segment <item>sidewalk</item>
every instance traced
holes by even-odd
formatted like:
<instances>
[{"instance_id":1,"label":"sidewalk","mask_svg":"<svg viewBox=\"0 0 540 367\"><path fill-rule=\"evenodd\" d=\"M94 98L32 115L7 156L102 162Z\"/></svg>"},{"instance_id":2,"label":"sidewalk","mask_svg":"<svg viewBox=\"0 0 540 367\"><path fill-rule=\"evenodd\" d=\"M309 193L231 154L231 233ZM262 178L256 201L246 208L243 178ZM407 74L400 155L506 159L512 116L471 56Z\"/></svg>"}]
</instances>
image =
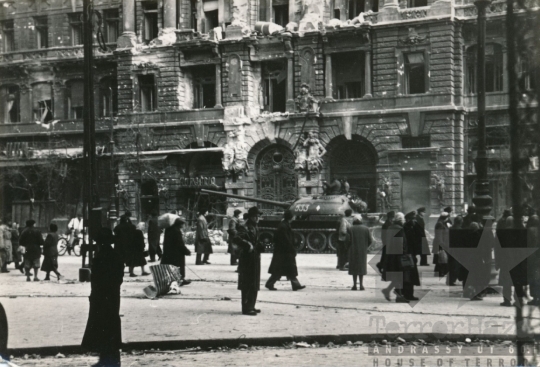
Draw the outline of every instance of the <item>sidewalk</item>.
<instances>
[{"instance_id":1,"label":"sidewalk","mask_svg":"<svg viewBox=\"0 0 540 367\"><path fill-rule=\"evenodd\" d=\"M443 281L433 276L433 266L421 267L423 286L415 291L417 296L425 295L417 305L389 303L383 297L379 289L386 285L371 268L365 279L366 292L351 291L351 276L335 269L336 257L331 255L298 254L299 280L308 287L300 292L292 292L288 283L283 281L277 284L278 291L270 292L263 287L271 255L263 254L261 288L257 305L263 312L254 318L240 314L240 293L237 289L235 267L228 265L229 255L217 253L211 256L212 265L193 266L194 257L187 258L188 267L187 274L193 281L189 286L182 287L182 295L172 295L156 300L147 300L141 290L151 283L151 277L124 278L121 306L123 338L126 348L145 346L164 348L222 345L237 346L240 342L261 345L277 345L294 340L359 340L368 341L385 338L387 334L401 335L462 339L471 334L485 339L492 338L507 339L515 336L514 309L498 306L503 297L499 295L487 296L483 302L466 302L460 307L460 287L446 287ZM59 351L77 351L83 335L88 314L90 285L74 281L52 282L26 282L23 274L13 271L0 277L0 301L5 307L9 323L9 347L14 354L40 351L45 354ZM76 279L81 258L63 256L59 258L61 272L69 279Z\"/></svg>"}]
</instances>

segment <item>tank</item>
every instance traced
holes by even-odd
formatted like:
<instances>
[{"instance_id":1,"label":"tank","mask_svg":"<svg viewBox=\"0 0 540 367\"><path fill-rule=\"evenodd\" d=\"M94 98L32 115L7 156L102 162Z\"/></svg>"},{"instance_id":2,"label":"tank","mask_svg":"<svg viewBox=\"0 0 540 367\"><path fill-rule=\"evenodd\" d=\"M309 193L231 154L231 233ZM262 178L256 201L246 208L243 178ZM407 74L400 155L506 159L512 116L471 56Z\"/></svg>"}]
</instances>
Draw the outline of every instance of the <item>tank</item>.
<instances>
[{"instance_id":1,"label":"tank","mask_svg":"<svg viewBox=\"0 0 540 367\"><path fill-rule=\"evenodd\" d=\"M290 223L295 235L297 252L334 253L337 247L339 221L345 210L349 209L362 215L364 224L369 227L375 242L374 247L380 246L381 213L362 213L364 207L354 202L348 195L318 195L301 198L292 202L280 202L202 189L201 192L235 198L253 202L272 205L285 209L289 209L295 214L295 219ZM270 250L273 246L274 232L282 218L283 214L276 211L275 213L264 215L259 222L260 233L259 238Z\"/></svg>"}]
</instances>

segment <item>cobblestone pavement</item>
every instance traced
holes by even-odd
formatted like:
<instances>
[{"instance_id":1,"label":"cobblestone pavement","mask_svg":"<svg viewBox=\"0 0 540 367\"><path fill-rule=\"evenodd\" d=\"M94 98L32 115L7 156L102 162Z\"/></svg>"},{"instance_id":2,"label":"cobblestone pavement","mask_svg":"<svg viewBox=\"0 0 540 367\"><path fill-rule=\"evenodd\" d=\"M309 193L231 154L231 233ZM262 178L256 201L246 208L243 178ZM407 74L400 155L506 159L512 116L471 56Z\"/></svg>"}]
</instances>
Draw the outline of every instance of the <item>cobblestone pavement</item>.
<instances>
[{"instance_id":1,"label":"cobblestone pavement","mask_svg":"<svg viewBox=\"0 0 540 367\"><path fill-rule=\"evenodd\" d=\"M365 280L366 292L351 291L351 278L346 272L335 270L336 256L327 254L299 254L297 258L299 269L299 280L308 287L300 292L292 292L288 283L284 281L277 283L278 292L271 292L262 287L257 304L263 312L256 317L243 316L240 312L240 293L236 288L235 267L228 265L229 257L221 247L211 257L212 265L194 266L194 256L188 259L188 277L195 281L182 289L182 295L170 295L158 300L147 300L141 290L152 282L151 276L124 279L121 304L123 339L124 343L152 341L204 340L282 337L300 337L308 335L320 335L410 333L499 334L508 336L514 334L514 309L498 306L502 299L500 295L489 296L482 302L466 302L460 307L460 287L449 287L433 275L433 266L421 267L423 285L415 294L426 296L415 306L387 302L380 293L381 279L371 268ZM53 346L79 345L86 325L90 284L76 282L81 259L73 256L59 257L60 271L68 280L44 282L26 282L24 276L11 268L10 274L0 274L0 301L5 307L9 322L9 347L14 349ZM262 282L266 281L271 254L263 254Z\"/></svg>"},{"instance_id":2,"label":"cobblestone pavement","mask_svg":"<svg viewBox=\"0 0 540 367\"><path fill-rule=\"evenodd\" d=\"M483 345L481 354L479 350L480 344L472 346L473 353L450 355L428 355L419 353L412 355L374 355L373 350L365 346L322 346L305 348L261 347L248 347L244 349L216 349L200 351L179 350L165 351L132 351L128 353L122 353L122 365L131 367L144 366L251 366L358 366L366 367L373 366L480 366L516 366L515 356L510 355L505 351L516 346L496 344L492 353L489 346ZM61 358L51 357L30 356L15 358L12 362L19 366L32 367L60 367L89 366L97 362L97 357L89 355L69 355ZM451 350L457 350L456 344L450 345ZM379 344L378 348L382 350L383 346ZM409 345L404 345L406 350Z\"/></svg>"}]
</instances>

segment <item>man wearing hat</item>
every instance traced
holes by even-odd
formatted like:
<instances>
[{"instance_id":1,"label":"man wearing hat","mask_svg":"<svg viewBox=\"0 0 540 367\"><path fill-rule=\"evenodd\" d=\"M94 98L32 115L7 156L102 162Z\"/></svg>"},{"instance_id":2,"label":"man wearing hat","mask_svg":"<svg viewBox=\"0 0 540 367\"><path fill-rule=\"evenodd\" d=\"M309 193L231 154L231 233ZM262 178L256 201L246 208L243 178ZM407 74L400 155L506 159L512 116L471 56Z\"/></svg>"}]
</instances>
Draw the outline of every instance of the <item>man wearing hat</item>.
<instances>
[{"instance_id":1,"label":"man wearing hat","mask_svg":"<svg viewBox=\"0 0 540 367\"><path fill-rule=\"evenodd\" d=\"M180 268L180 272L183 278L182 285L186 285L191 283L191 281L186 280L185 263L185 255L190 256L191 254L190 250L185 245L183 234L181 230L186 221L183 217L177 217L173 225L165 230L163 248L163 254L161 260L161 265L165 265L167 264L176 266Z\"/></svg>"},{"instance_id":2,"label":"man wearing hat","mask_svg":"<svg viewBox=\"0 0 540 367\"><path fill-rule=\"evenodd\" d=\"M19 240L19 244L25 248L26 250L24 257L24 266L26 273L27 281L31 281L30 276L30 269L34 268L34 281L39 281L37 276L40 265L41 249L44 243L44 241L40 231L34 228L35 220L30 219L26 221L26 229L22 233Z\"/></svg>"},{"instance_id":3,"label":"man wearing hat","mask_svg":"<svg viewBox=\"0 0 540 367\"><path fill-rule=\"evenodd\" d=\"M230 265L238 265L238 261L237 252L234 245L233 240L236 235L237 231L237 226L240 225L240 215L242 211L238 209L235 209L233 215L234 216L230 219L228 229L228 252L230 255Z\"/></svg>"},{"instance_id":4,"label":"man wearing hat","mask_svg":"<svg viewBox=\"0 0 540 367\"><path fill-rule=\"evenodd\" d=\"M450 206L448 206L443 209L444 212L448 213L448 218L446 222L446 224L448 227L449 228L451 227L453 223L451 219L451 214L453 210L452 209Z\"/></svg>"},{"instance_id":5,"label":"man wearing hat","mask_svg":"<svg viewBox=\"0 0 540 367\"><path fill-rule=\"evenodd\" d=\"M199 215L197 220L195 240L196 260L196 265L210 264L209 259L210 254L213 253L212 244L209 237L208 230L208 226L206 218L205 218L208 214L208 210L205 208L200 208Z\"/></svg>"},{"instance_id":6,"label":"man wearing hat","mask_svg":"<svg viewBox=\"0 0 540 367\"><path fill-rule=\"evenodd\" d=\"M426 207L421 207L417 209L417 214L415 219L418 226L418 230L421 237L421 249L420 262L420 266L429 266L427 259L427 257L430 253L429 246L425 232L425 225L424 216L426 211Z\"/></svg>"},{"instance_id":7,"label":"man wearing hat","mask_svg":"<svg viewBox=\"0 0 540 367\"><path fill-rule=\"evenodd\" d=\"M258 224L260 213L257 207L251 207L248 211L248 218L245 224L237 227L237 233L234 239L234 243L240 248L238 274L238 289L241 290L242 304L242 314L246 315L255 316L260 312L255 306L258 292L260 288L260 278L261 264L260 253L264 252L264 245L258 243L258 234L259 236Z\"/></svg>"}]
</instances>

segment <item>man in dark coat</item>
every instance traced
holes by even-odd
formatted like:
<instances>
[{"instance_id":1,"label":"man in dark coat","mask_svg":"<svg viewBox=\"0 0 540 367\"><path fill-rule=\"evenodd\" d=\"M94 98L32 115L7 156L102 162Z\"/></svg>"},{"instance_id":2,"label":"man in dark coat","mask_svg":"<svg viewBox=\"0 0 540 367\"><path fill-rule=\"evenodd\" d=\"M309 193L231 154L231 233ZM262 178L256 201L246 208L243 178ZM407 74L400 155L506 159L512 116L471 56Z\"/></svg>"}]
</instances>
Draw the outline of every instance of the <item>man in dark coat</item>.
<instances>
[{"instance_id":1,"label":"man in dark coat","mask_svg":"<svg viewBox=\"0 0 540 367\"><path fill-rule=\"evenodd\" d=\"M34 228L35 220L31 219L26 221L26 228L22 233L19 240L19 244L25 247L24 262L25 272L26 270L27 281L31 281L30 276L30 269L34 268L34 281L39 281L37 276L40 266L41 248L44 244L44 240L40 231Z\"/></svg>"},{"instance_id":2,"label":"man in dark coat","mask_svg":"<svg viewBox=\"0 0 540 367\"><path fill-rule=\"evenodd\" d=\"M476 213L476 208L473 204L467 208L467 214L464 218L463 223L463 228L469 228L471 223L475 222L477 223L482 223L481 219L483 218L478 218L478 216Z\"/></svg>"},{"instance_id":3,"label":"man in dark coat","mask_svg":"<svg viewBox=\"0 0 540 367\"><path fill-rule=\"evenodd\" d=\"M357 279L359 279L359 287L360 291L365 290L363 283L363 276L367 274L367 257L368 249L372 242L373 242L371 234L368 228L362 224L362 218L360 214L354 215L353 226L348 229L350 237L349 260L349 275L352 275L353 279L353 286L350 290L357 290Z\"/></svg>"},{"instance_id":4,"label":"man in dark coat","mask_svg":"<svg viewBox=\"0 0 540 367\"><path fill-rule=\"evenodd\" d=\"M276 282L283 276L285 276L290 280L293 292L304 288L306 287L301 285L297 278L298 274L296 263L296 253L294 235L290 223L293 218L293 214L291 210L286 210L284 216L275 233L274 242L274 247L272 260L268 271L271 276L266 283L265 287L273 291L277 290L274 286Z\"/></svg>"},{"instance_id":5,"label":"man in dark coat","mask_svg":"<svg viewBox=\"0 0 540 367\"><path fill-rule=\"evenodd\" d=\"M161 259L161 265L173 265L179 267L183 280L182 285L187 285L191 283L191 281L186 280L185 263L185 255L190 256L191 254L190 250L186 247L181 230L185 222L184 217L180 217L175 220L174 225L165 230L164 241L163 255Z\"/></svg>"},{"instance_id":6,"label":"man in dark coat","mask_svg":"<svg viewBox=\"0 0 540 367\"><path fill-rule=\"evenodd\" d=\"M151 217L148 222L148 236L149 250L150 262L154 262L156 253L160 261L162 257L162 251L160 245L161 230L158 224L157 212L153 211L151 214Z\"/></svg>"},{"instance_id":7,"label":"man in dark coat","mask_svg":"<svg viewBox=\"0 0 540 367\"><path fill-rule=\"evenodd\" d=\"M405 217L404 232L407 239L408 248L409 248L414 256L422 254L422 240L420 227L415 220L417 213L413 211L406 214Z\"/></svg>"},{"instance_id":8,"label":"man in dark coat","mask_svg":"<svg viewBox=\"0 0 540 367\"><path fill-rule=\"evenodd\" d=\"M235 209L233 215L230 219L228 227L228 251L227 251L230 255L230 265L238 265L238 255L233 240L236 235L237 231L237 227L240 223L240 215L242 211L238 209Z\"/></svg>"},{"instance_id":9,"label":"man in dark coat","mask_svg":"<svg viewBox=\"0 0 540 367\"><path fill-rule=\"evenodd\" d=\"M417 209L417 214L415 220L419 227L419 232L422 238L422 249L420 257L420 266L429 266L427 259L430 252L426 234L425 231L425 223L424 216L426 211L426 207L421 207Z\"/></svg>"},{"instance_id":10,"label":"man in dark coat","mask_svg":"<svg viewBox=\"0 0 540 367\"><path fill-rule=\"evenodd\" d=\"M120 222L114 229L114 233L115 237L114 242L114 249L121 257L125 264L126 262L126 258L129 257L129 248L134 241L135 230L135 226L133 225L128 217L124 215L120 217Z\"/></svg>"},{"instance_id":11,"label":"man in dark coat","mask_svg":"<svg viewBox=\"0 0 540 367\"><path fill-rule=\"evenodd\" d=\"M120 312L120 288L123 281L123 274L124 264L120 254L111 247L114 238L110 229L102 228L96 240L100 248L93 260L92 268L90 303L89 315L86 328L82 342L82 347L90 351L100 353L99 361L97 366L120 366L120 351L122 342Z\"/></svg>"},{"instance_id":12,"label":"man in dark coat","mask_svg":"<svg viewBox=\"0 0 540 367\"><path fill-rule=\"evenodd\" d=\"M208 261L210 256L213 252L212 248L212 244L209 237L208 230L208 225L207 221L205 217L208 215L208 210L205 208L201 208L199 212L196 227L195 243L196 261L196 265L212 264Z\"/></svg>"},{"instance_id":13,"label":"man in dark coat","mask_svg":"<svg viewBox=\"0 0 540 367\"><path fill-rule=\"evenodd\" d=\"M256 316L260 311L255 306L258 292L260 288L260 276L261 264L260 253L264 252L264 245L257 242L259 233L258 226L260 213L257 207L253 207L248 210L248 218L245 224L237 227L238 231L234 241L240 249L239 264L238 289L241 290L242 300L242 313L245 315Z\"/></svg>"},{"instance_id":14,"label":"man in dark coat","mask_svg":"<svg viewBox=\"0 0 540 367\"><path fill-rule=\"evenodd\" d=\"M381 253L381 257L380 262L376 264L377 267L381 273L383 272L382 265L385 263L386 259L386 249L388 245L387 240L388 236L386 234L389 228L392 224L393 220L395 216L395 211L389 211L386 215L386 219L381 228L381 238L383 246Z\"/></svg>"},{"instance_id":15,"label":"man in dark coat","mask_svg":"<svg viewBox=\"0 0 540 367\"><path fill-rule=\"evenodd\" d=\"M338 261L337 268L342 271L346 270L345 265L347 264L348 256L348 234L347 232L348 228L352 226L352 209L346 209L344 213L345 214L340 220L338 230L338 238L337 251Z\"/></svg>"}]
</instances>

